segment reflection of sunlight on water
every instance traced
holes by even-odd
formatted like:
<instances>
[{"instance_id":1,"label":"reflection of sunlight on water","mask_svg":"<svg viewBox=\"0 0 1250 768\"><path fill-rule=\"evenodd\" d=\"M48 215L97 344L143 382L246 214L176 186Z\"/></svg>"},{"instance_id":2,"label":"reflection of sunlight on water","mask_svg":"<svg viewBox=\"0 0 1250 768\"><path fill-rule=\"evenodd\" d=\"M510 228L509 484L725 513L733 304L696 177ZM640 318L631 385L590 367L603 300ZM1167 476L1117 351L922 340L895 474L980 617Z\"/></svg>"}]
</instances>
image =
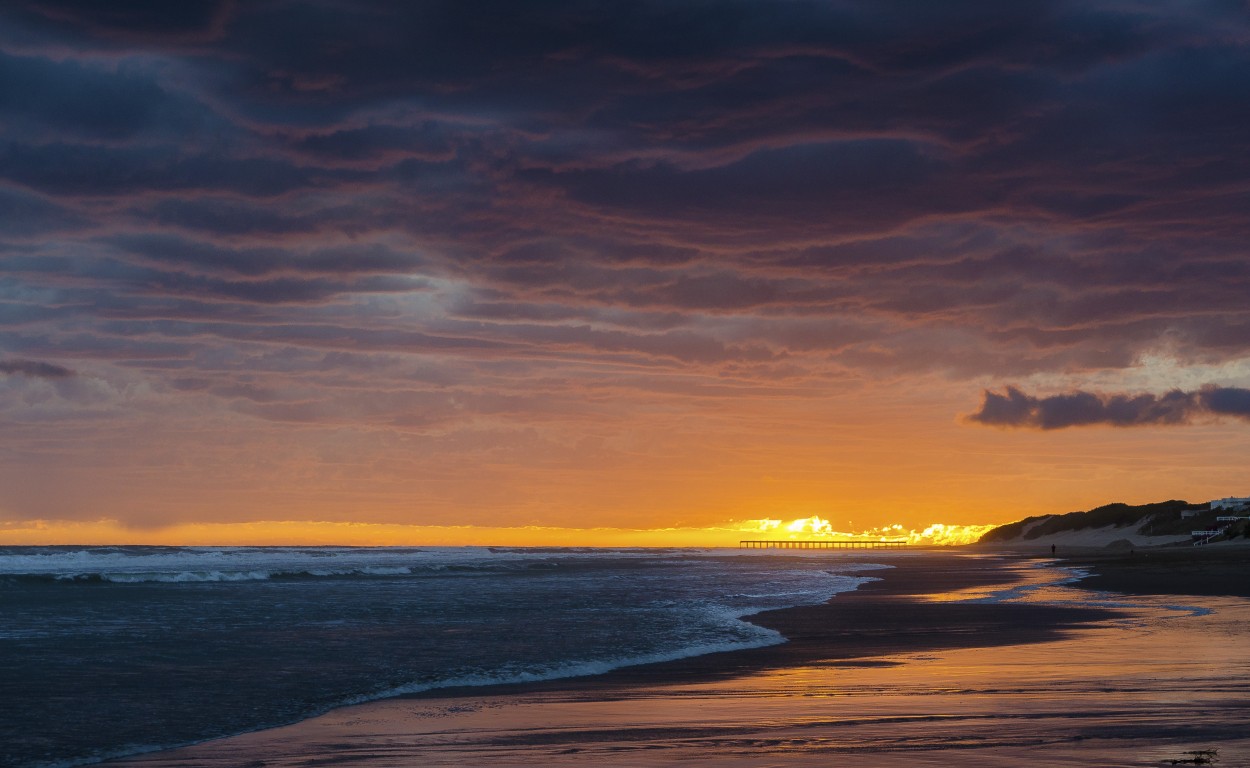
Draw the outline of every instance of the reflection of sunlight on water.
<instances>
[{"instance_id":1,"label":"reflection of sunlight on water","mask_svg":"<svg viewBox=\"0 0 1250 768\"><path fill-rule=\"evenodd\" d=\"M334 712L308 726L318 743L335 744L335 758L371 765L401 765L406 757L427 766L465 765L634 766L681 764L746 766L863 764L879 768L947 767L974 768L1051 768L1058 765L1157 766L1190 750L1218 747L1223 765L1250 765L1244 702L1250 701L1250 681L1239 668L1250 626L1250 601L1234 598L1182 598L1203 613L1179 611L1177 598L1101 594L1072 587L1072 569L1015 563L1023 582L952 591L933 600L1019 601L1116 607L1118 616L1048 642L895 654L846 662L822 662L705 683L565 691L430 701L398 700ZM282 738L258 734L234 740L240 755L276 767L300 764L263 749L282 749ZM381 751L395 759L386 763L367 762ZM369 739L358 741L361 721L368 721Z\"/></svg>"},{"instance_id":2,"label":"reflection of sunlight on water","mask_svg":"<svg viewBox=\"0 0 1250 768\"><path fill-rule=\"evenodd\" d=\"M1229 667L1244 654L1245 631L1250 625L1250 602L1233 598L1203 598L1211 612L1204 615L1178 614L1166 600L1152 596L1139 598L1127 612L1133 621L1115 621L1081 631L1069 638L1045 643L880 656L886 667L841 666L831 675L826 667L799 668L777 672L776 676L815 695L929 696L954 692L996 696L1005 694L1047 700L1059 693L1099 702L1087 712L1110 706L1118 697L1184 701L1196 706L1205 699L1218 699L1230 690L1250 695L1250 681ZM1055 595L1061 597L1073 590L1059 587Z\"/></svg>"},{"instance_id":3,"label":"reflection of sunlight on water","mask_svg":"<svg viewBox=\"0 0 1250 768\"><path fill-rule=\"evenodd\" d=\"M367 710L369 729L393 748L404 743L428 765L460 765L467 755L502 765L664 765L680 763L745 766L866 764L878 768L949 766L1050 768L1057 765L1145 766L1215 745L1228 765L1241 765L1250 753L1250 741L1226 737L1244 731L1244 702L1250 694L1250 683L1228 670L1227 659L1239 651L1248 612L1245 600L1212 599L1215 615L1172 621L1163 603L1147 597L1136 610L1143 622L1102 626L1051 643L891 655L864 663L810 665L713 683L613 690L608 697L593 689L535 696L469 698L476 705L450 714L457 701L381 703ZM351 730L347 711L321 719L316 733L329 744ZM1195 631L1221 638L1211 646L1193 645ZM413 719L423 707L446 713L441 718Z\"/></svg>"},{"instance_id":4,"label":"reflection of sunlight on water","mask_svg":"<svg viewBox=\"0 0 1250 768\"><path fill-rule=\"evenodd\" d=\"M891 655L876 659L879 665L839 665L790 668L743 681L743 694L772 689L805 700L828 701L826 712L842 714L822 719L815 704L809 721L795 716L794 724L840 734L840 748L828 740L794 739L795 748L819 752L873 752L873 766L960 765L1050 766L1068 764L1143 766L1179 756L1185 750L1218 745L1228 765L1250 757L1250 740L1234 738L1245 731L1244 703L1250 696L1250 681L1235 671L1250 625L1250 602L1234 598L1199 598L1202 614L1178 612L1175 603L1153 596L1105 601L1098 594L1040 580L1026 599L1098 605L1116 604L1126 616L1048 643ZM979 748L974 752L961 751L956 762L947 750L959 745ZM771 695L753 703L767 710Z\"/></svg>"},{"instance_id":5,"label":"reflection of sunlight on water","mask_svg":"<svg viewBox=\"0 0 1250 768\"><path fill-rule=\"evenodd\" d=\"M988 603L1011 602L1055 605L1059 606L1125 609L1152 609L1152 620L1162 620L1169 612L1200 616L1212 613L1213 609L1199 605L1161 602L1158 597L1148 604L1130 596L1113 593L1098 593L1073 587L1089 574L1084 569L1066 566L1056 566L1053 561L1021 561L1015 571L1022 581L1009 585L984 585L919 596L930 602L959 602ZM1117 620L1123 623L1134 623L1140 620L1129 613Z\"/></svg>"},{"instance_id":6,"label":"reflection of sunlight on water","mask_svg":"<svg viewBox=\"0 0 1250 768\"><path fill-rule=\"evenodd\" d=\"M1079 569L1053 566L1053 561L1023 560L1006 566L1019 579L1011 584L977 585L945 592L922 595L923 599L933 602L1036 602L1053 603L1060 598L1055 589L1078 581L1087 574ZM1090 594L1081 590L1080 595Z\"/></svg>"}]
</instances>

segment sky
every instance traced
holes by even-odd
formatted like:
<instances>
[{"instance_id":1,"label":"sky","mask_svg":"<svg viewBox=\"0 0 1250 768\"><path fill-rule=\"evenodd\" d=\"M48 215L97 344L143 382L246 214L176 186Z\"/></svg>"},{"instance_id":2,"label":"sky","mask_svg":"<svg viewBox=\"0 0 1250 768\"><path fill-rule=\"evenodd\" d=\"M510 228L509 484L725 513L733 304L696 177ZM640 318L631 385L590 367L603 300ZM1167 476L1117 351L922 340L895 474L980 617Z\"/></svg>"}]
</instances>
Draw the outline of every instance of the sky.
<instances>
[{"instance_id":1,"label":"sky","mask_svg":"<svg viewBox=\"0 0 1250 768\"><path fill-rule=\"evenodd\" d=\"M803 518L815 532L987 525L1107 503L1250 496L1250 3L1189 1L843 2L832 1L130 2L34 0L0 8L0 542L700 543Z\"/></svg>"}]
</instances>

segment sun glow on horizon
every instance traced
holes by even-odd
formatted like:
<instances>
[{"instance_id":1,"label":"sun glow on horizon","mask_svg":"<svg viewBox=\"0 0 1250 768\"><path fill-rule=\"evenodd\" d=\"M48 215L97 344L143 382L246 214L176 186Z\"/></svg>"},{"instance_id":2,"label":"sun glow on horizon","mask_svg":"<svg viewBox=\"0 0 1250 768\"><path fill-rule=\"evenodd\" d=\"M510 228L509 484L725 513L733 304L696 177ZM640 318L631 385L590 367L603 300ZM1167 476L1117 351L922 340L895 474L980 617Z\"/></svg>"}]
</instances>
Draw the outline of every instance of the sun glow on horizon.
<instances>
[{"instance_id":1,"label":"sun glow on horizon","mask_svg":"<svg viewBox=\"0 0 1250 768\"><path fill-rule=\"evenodd\" d=\"M922 530L909 530L898 524L856 532L835 531L829 521L814 516L790 521L762 519L729 522L721 526L642 529L612 528L571 528L536 526L444 526L324 521L260 521L240 523L187 523L151 528L128 527L113 518L94 521L37 520L20 522L0 522L0 545L158 545L181 546L269 546L286 545L327 546L517 546L664 547L735 547L740 540L767 534L769 538L793 540L848 539L871 541L894 540L922 546L970 544L996 525L932 525Z\"/></svg>"},{"instance_id":2,"label":"sun glow on horizon","mask_svg":"<svg viewBox=\"0 0 1250 768\"><path fill-rule=\"evenodd\" d=\"M787 522L777 519L764 519L752 522L756 524L755 530L764 533L779 533L784 531L789 539L806 539L817 540L831 538L872 541L904 541L912 545L950 546L974 543L988 531L999 526L993 525L954 525L935 523L921 530L908 529L898 523L856 532L834 530L831 522L813 514L807 518L800 518Z\"/></svg>"}]
</instances>

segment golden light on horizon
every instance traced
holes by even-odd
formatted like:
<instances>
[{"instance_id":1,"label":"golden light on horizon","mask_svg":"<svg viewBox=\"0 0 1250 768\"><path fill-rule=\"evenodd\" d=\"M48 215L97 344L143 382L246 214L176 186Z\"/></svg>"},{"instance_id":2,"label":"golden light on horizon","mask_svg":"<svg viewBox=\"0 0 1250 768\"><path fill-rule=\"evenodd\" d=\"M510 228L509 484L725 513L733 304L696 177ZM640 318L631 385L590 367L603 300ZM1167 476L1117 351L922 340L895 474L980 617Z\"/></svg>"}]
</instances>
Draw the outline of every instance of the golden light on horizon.
<instances>
[{"instance_id":1,"label":"golden light on horizon","mask_svg":"<svg viewBox=\"0 0 1250 768\"><path fill-rule=\"evenodd\" d=\"M999 526L993 525L956 525L935 523L919 530L909 529L900 524L893 524L862 531L836 531L831 522L816 515L787 522L777 519L764 519L756 521L756 530L762 533L779 534L784 531L789 539L850 539L870 541L905 541L909 544L924 546L951 546L975 543L982 535Z\"/></svg>"},{"instance_id":2,"label":"golden light on horizon","mask_svg":"<svg viewBox=\"0 0 1250 768\"><path fill-rule=\"evenodd\" d=\"M736 547L741 539L765 537L792 540L848 539L865 540L904 540L918 546L942 546L972 543L995 525L932 525L916 531L897 525L856 532L836 531L826 519L813 516L787 521L770 518L728 522L721 526L638 529L600 527L584 528L537 526L445 526L325 521L260 521L240 523L190 523L148 528L128 527L116 520L78 521L39 520L21 523L0 523L0 545L20 546L27 545L310 546L520 546L665 547Z\"/></svg>"}]
</instances>

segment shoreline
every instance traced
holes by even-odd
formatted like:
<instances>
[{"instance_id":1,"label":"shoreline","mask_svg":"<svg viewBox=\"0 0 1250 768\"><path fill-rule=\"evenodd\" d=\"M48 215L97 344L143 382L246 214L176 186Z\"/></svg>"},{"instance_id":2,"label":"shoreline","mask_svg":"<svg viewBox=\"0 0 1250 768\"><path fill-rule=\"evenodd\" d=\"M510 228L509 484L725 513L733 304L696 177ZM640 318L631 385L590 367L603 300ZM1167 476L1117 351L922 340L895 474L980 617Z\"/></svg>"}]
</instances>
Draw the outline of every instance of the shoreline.
<instances>
[{"instance_id":1,"label":"shoreline","mask_svg":"<svg viewBox=\"0 0 1250 768\"><path fill-rule=\"evenodd\" d=\"M945 751L946 717L962 723L984 763L969 763L961 746L960 762L981 765L1156 765L1186 747L1205 748L1215 743L1250 756L1250 742L1240 739L1240 703L1249 692L1216 692L1216 696L1240 697L1205 705L1202 716L1191 708L1209 693L1206 684L1178 693L1160 690L1161 702L1191 701L1165 715L1148 706L1125 737L1122 708L1142 706L1140 688L1175 672L1170 660L1177 640L1150 642L1125 632L1125 620L1136 610L1168 611L1168 601L1143 597L1136 607L1095 605L1104 591L1140 595L1200 594L1224 582L1223 574L1245 571L1245 552L1194 554L1070 553L1066 558L1018 551L948 550L919 552L891 560L892 569L870 572L878 578L820 604L770 610L743 619L782 632L783 644L620 668L598 675L521 683L444 688L348 706L297 723L105 762L134 768L198 768L250 764L282 768L312 764L390 768L420 762L428 765L583 765L590 753L596 763L636 766L702 759L748 766L773 766L760 760L793 750L897 753L879 766L911 766L916 743ZM1125 686L1130 698L1116 703L1105 680L1091 691L1092 698L1059 705L1055 733L1004 736L1028 721L1038 699L1067 696L1072 685L1081 685L1082 655L1103 653L1113 669L1155 659L1144 681ZM1089 605L994 601L995 593L1038 585L1053 590L1054 576L1043 563L1086 571L1092 575L1065 586L1090 595ZM1007 697L1005 706L1023 706L1025 722L992 712L976 715L980 697ZM1250 616L1250 606L1236 598L1209 598L1230 620ZM854 717L828 720L828 707L849 696ZM990 674L989 686L969 699L957 692L979 690L967 678ZM1122 761L1120 751L1154 749L1149 760ZM856 734L838 746L813 729ZM1077 676L1078 683L1054 683L1055 668ZM1166 582L1172 589L1164 592L1146 592L1148 583ZM1122 639L1148 643L1127 651L1116 646ZM941 714L923 711L951 696ZM910 688L939 685L917 699ZM1028 676L1043 676L1042 687L1029 689ZM1011 699L1014 688L1024 692L1025 705ZM986 673L1000 663L1007 672Z\"/></svg>"},{"instance_id":2,"label":"shoreline","mask_svg":"<svg viewBox=\"0 0 1250 768\"><path fill-rule=\"evenodd\" d=\"M661 685L721 680L777 669L810 665L877 665L873 657L949 649L1047 642L1114 615L1113 611L1089 607L1067 607L1010 603L964 603L931 599L938 595L1004 590L1029 582L1033 561L990 553L923 551L890 563L891 569L867 572L879 579L838 594L823 603L770 610L742 617L746 621L780 632L786 641L777 645L717 652L667 661L622 667L595 675L525 683L434 689L408 695L401 698L436 698L484 691L517 692L601 688L623 685Z\"/></svg>"},{"instance_id":3,"label":"shoreline","mask_svg":"<svg viewBox=\"0 0 1250 768\"><path fill-rule=\"evenodd\" d=\"M1250 543L1235 542L1203 546L1155 546L1124 549L1101 546L1061 546L1051 555L1049 545L1017 545L971 546L969 550L1028 559L1053 560L1065 567L1077 568L1088 574L1072 586L1085 590L1115 592L1128 595L1180 595L1250 597Z\"/></svg>"},{"instance_id":4,"label":"shoreline","mask_svg":"<svg viewBox=\"0 0 1250 768\"><path fill-rule=\"evenodd\" d=\"M1173 548L1142 549L1129 552L1075 553L1058 558L1064 565L1090 571L1090 575L1077 584L1084 589L1114 592L1133 595L1181 595L1250 597L1250 547L1237 545Z\"/></svg>"},{"instance_id":5,"label":"shoreline","mask_svg":"<svg viewBox=\"0 0 1250 768\"><path fill-rule=\"evenodd\" d=\"M114 766L212 765L235 744L293 730L312 736L319 721L348 712L408 702L427 704L464 698L524 698L568 694L603 699L683 686L723 683L750 676L805 667L870 668L901 664L881 657L942 651L1042 643L1063 638L1114 616L1116 611L1101 608L991 602L956 602L951 596L981 596L1046 579L1032 559L997 553L929 550L890 560L891 569L864 572L876 579L819 604L768 610L741 619L779 632L786 640L777 645L717 652L672 660L623 667L592 675L513 683L438 688L342 707L290 724L162 750L107 760L100 764Z\"/></svg>"}]
</instances>

